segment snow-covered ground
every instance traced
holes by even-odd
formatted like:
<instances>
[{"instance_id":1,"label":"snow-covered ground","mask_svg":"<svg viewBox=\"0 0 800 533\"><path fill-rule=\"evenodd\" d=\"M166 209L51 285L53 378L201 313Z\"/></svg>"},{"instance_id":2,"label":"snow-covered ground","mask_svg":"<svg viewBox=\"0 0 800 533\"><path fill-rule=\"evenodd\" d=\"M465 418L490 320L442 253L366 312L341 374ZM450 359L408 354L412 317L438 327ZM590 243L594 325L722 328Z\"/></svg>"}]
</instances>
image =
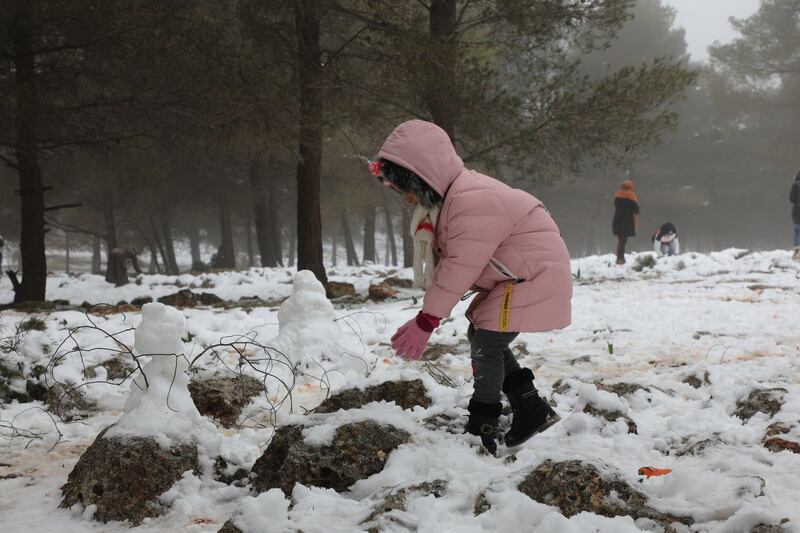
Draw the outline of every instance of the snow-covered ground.
<instances>
[{"instance_id":1,"label":"snow-covered ground","mask_svg":"<svg viewBox=\"0 0 800 533\"><path fill-rule=\"evenodd\" d=\"M646 494L656 510L694 518L696 531L743 532L760 523L782 524L785 531L800 531L800 454L769 452L761 443L768 425L783 421L791 430L781 438L800 441L800 267L786 251L747 253L737 250L659 259L654 267L635 271L636 255L623 267L616 267L610 254L574 260L573 326L559 332L521 335L515 343L522 364L533 368L540 391L557 402L562 421L516 450L501 449L500 459L478 454L472 438L425 428L420 421L438 413L464 416L471 390L464 301L434 334L430 342L453 346L438 362L459 387L440 386L421 363L409 363L393 357L386 343L396 328L417 312L419 291L403 291L396 301L336 307L332 314L310 300L305 309L283 312L300 329L278 338L278 306L247 309L196 308L181 310L189 337L182 347L191 361L205 346L233 336L248 335L262 344L281 347L280 357L298 364L290 403L278 384L291 376L275 364L267 384L268 395L251 402L240 430L222 430L204 443L235 464L250 467L269 443L274 419L279 424L295 421L332 391L394 379L422 377L434 402L430 408L405 411L393 404L379 403L346 413L315 415L304 437L323 442L338 425L367 418L379 419L413 433L414 440L391 454L383 471L355 484L348 493L297 485L290 500L275 490L256 496L242 489L188 473L161 498L167 512L140 525L133 531L216 531L234 514L254 531L354 532L390 489L443 478L449 482L444 496L412 498L401 518L407 529L424 532L501 531L637 531L646 526L627 517L607 518L585 512L567 519L554 508L531 500L515 489L522 477L545 460L577 459L595 464L602 472L617 473ZM84 388L100 409L87 419L56 425L38 402L0 406L0 513L3 531L129 532L128 524L91 522L91 510L58 508L61 486L82 453L101 429L119 419L129 395L130 381L120 387L98 382ZM230 300L253 296L277 301L292 295L294 271L255 269L245 272L177 276L145 276L140 283L112 289L96 275L54 276L49 279L48 298L108 303L173 293L181 286L192 286ZM0 356L29 373L37 364L46 365L71 328L88 323L88 316L73 310L41 315L47 330L15 335L24 314L5 310L0 317L0 339L18 346ZM77 384L83 379L82 370L110 357L108 338L96 330L85 330L74 335L85 352L67 354L54 369L56 379ZM737 403L755 389L786 388L782 409L772 417L760 412L745 422L733 415ZM388 274L410 277L411 273L378 267L336 268L331 280L352 282L361 293ZM98 326L132 347L141 313L90 316ZM193 365L200 374L213 374L238 361L235 352L222 350L217 358L206 354ZM599 408L623 411L638 425L638 434L629 434L625 421L609 422L582 412L589 401ZM634 383L649 388L621 397L595 387L594 381ZM671 467L673 474L641 480L636 471L642 466ZM475 518L472 511L476 497L484 491L493 508ZM709 438L709 446L693 455L678 452ZM11 300L10 285L0 282L0 301ZM690 375L706 381L698 389L683 381ZM297 335L304 328L325 333L318 337ZM551 391L558 379L567 386ZM68 341L59 354L74 347ZM517 461L504 461L514 451Z\"/></svg>"}]
</instances>

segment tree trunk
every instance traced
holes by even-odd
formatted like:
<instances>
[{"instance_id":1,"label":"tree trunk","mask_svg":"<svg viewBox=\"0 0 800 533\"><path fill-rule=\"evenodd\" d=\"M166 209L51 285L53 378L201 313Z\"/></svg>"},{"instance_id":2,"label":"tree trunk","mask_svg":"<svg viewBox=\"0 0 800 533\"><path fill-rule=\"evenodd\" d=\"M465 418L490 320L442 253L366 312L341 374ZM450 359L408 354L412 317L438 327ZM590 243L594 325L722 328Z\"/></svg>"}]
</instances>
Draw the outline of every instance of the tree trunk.
<instances>
[{"instance_id":1,"label":"tree trunk","mask_svg":"<svg viewBox=\"0 0 800 533\"><path fill-rule=\"evenodd\" d=\"M403 266L406 268L413 266L414 246L412 237L409 230L411 222L411 208L405 204L402 208L402 233L401 231L403 246Z\"/></svg>"},{"instance_id":2,"label":"tree trunk","mask_svg":"<svg viewBox=\"0 0 800 533\"><path fill-rule=\"evenodd\" d=\"M427 88L427 102L433 121L448 133L451 139L455 140L456 99L452 97L455 93L455 71L457 52L455 31L457 19L457 0L431 0L429 24L431 44L428 57Z\"/></svg>"},{"instance_id":3,"label":"tree trunk","mask_svg":"<svg viewBox=\"0 0 800 533\"><path fill-rule=\"evenodd\" d=\"M114 202L114 193L112 184L109 181L110 177L103 177L103 205L102 209L105 227L107 259L110 257L110 252L119 246L117 237L115 213Z\"/></svg>"},{"instance_id":4,"label":"tree trunk","mask_svg":"<svg viewBox=\"0 0 800 533\"><path fill-rule=\"evenodd\" d=\"M101 274L101 249L100 238L96 236L92 236L92 261L91 270L92 274Z\"/></svg>"},{"instance_id":5,"label":"tree trunk","mask_svg":"<svg viewBox=\"0 0 800 533\"><path fill-rule=\"evenodd\" d=\"M199 227L193 222L189 228L188 232L190 244L190 251L193 271L201 271L203 266L200 248L200 240Z\"/></svg>"},{"instance_id":6,"label":"tree trunk","mask_svg":"<svg viewBox=\"0 0 800 533\"><path fill-rule=\"evenodd\" d=\"M65 231L65 272L68 276L70 273L70 235L68 231Z\"/></svg>"},{"instance_id":7,"label":"tree trunk","mask_svg":"<svg viewBox=\"0 0 800 533\"><path fill-rule=\"evenodd\" d=\"M232 216L231 210L230 200L226 194L222 194L220 204L220 220L221 244L218 252L217 263L217 268L236 269L233 237Z\"/></svg>"},{"instance_id":8,"label":"tree trunk","mask_svg":"<svg viewBox=\"0 0 800 533\"><path fill-rule=\"evenodd\" d=\"M596 234L599 219L604 207L607 203L610 205L608 196L606 192L612 185L612 171L611 164L607 162L599 186L599 190L597 194L598 201L588 223L587 232L586 249L583 256L597 254Z\"/></svg>"},{"instance_id":9,"label":"tree trunk","mask_svg":"<svg viewBox=\"0 0 800 533\"><path fill-rule=\"evenodd\" d=\"M347 261L347 266L358 266L359 262L349 226L346 209L342 209L342 229L345 240L345 244Z\"/></svg>"},{"instance_id":10,"label":"tree trunk","mask_svg":"<svg viewBox=\"0 0 800 533\"><path fill-rule=\"evenodd\" d=\"M16 97L16 138L15 155L18 169L21 223L20 245L23 281L15 288L14 303L45 300L47 271L45 250L44 187L38 159L38 98L33 41L33 1L16 0L12 10L13 54Z\"/></svg>"},{"instance_id":11,"label":"tree trunk","mask_svg":"<svg viewBox=\"0 0 800 533\"><path fill-rule=\"evenodd\" d=\"M363 262L369 262L376 263L375 236L375 206L370 202L364 209L363 249Z\"/></svg>"},{"instance_id":12,"label":"tree trunk","mask_svg":"<svg viewBox=\"0 0 800 533\"><path fill-rule=\"evenodd\" d=\"M320 17L316 0L294 0L293 4L296 24L300 96L299 160L297 168L297 214L298 270L311 270L323 285L328 285L322 255L320 192L320 179L322 148L322 125L324 110L324 83L320 53Z\"/></svg>"},{"instance_id":13,"label":"tree trunk","mask_svg":"<svg viewBox=\"0 0 800 533\"><path fill-rule=\"evenodd\" d=\"M160 253L165 273L169 273L169 269L170 270L168 257L159 232L154 220L152 214L149 218L150 223L156 244Z\"/></svg>"},{"instance_id":14,"label":"tree trunk","mask_svg":"<svg viewBox=\"0 0 800 533\"><path fill-rule=\"evenodd\" d=\"M269 168L267 176L268 194L268 224L270 228L272 237L270 241L274 259L278 266L283 266L282 252L283 254L282 226L280 214L280 197L281 193L279 187L280 180L276 171L276 164L274 160L270 160Z\"/></svg>"},{"instance_id":15,"label":"tree trunk","mask_svg":"<svg viewBox=\"0 0 800 533\"><path fill-rule=\"evenodd\" d=\"M250 191L251 191L253 207L253 220L255 227L257 244L260 256L260 263L262 267L273 267L278 266L273 247L273 235L270 224L264 180L263 179L264 170L260 157L254 157L251 162L249 173ZM250 242L247 246L251 247Z\"/></svg>"},{"instance_id":16,"label":"tree trunk","mask_svg":"<svg viewBox=\"0 0 800 533\"><path fill-rule=\"evenodd\" d=\"M397 253L397 249L390 205L384 193L383 201L383 205L386 222L387 242L388 249L391 256L391 266L398 266ZM389 263L389 259L387 255L387 264Z\"/></svg>"},{"instance_id":17,"label":"tree trunk","mask_svg":"<svg viewBox=\"0 0 800 533\"><path fill-rule=\"evenodd\" d=\"M149 274L161 273L161 269L158 262L157 251L151 243L149 246L150 254L150 262L148 270Z\"/></svg>"},{"instance_id":18,"label":"tree trunk","mask_svg":"<svg viewBox=\"0 0 800 533\"><path fill-rule=\"evenodd\" d=\"M289 230L290 235L289 236L289 249L288 256L289 254L288 263L288 267L294 267L297 255L296 254L297 237L296 226L294 225L290 225Z\"/></svg>"},{"instance_id":19,"label":"tree trunk","mask_svg":"<svg viewBox=\"0 0 800 533\"><path fill-rule=\"evenodd\" d=\"M255 265L255 253L253 243L253 225L252 218L248 216L245 228L246 247L247 251L248 259L248 268L253 268Z\"/></svg>"},{"instance_id":20,"label":"tree trunk","mask_svg":"<svg viewBox=\"0 0 800 533\"><path fill-rule=\"evenodd\" d=\"M334 231L332 234L332 260L331 262L333 267L337 267L337 257L338 253L337 244L336 232Z\"/></svg>"},{"instance_id":21,"label":"tree trunk","mask_svg":"<svg viewBox=\"0 0 800 533\"><path fill-rule=\"evenodd\" d=\"M162 216L161 225L163 234L164 244L168 262L167 267L168 273L174 275L179 275L179 269L177 264L171 228L171 225L166 217Z\"/></svg>"}]
</instances>

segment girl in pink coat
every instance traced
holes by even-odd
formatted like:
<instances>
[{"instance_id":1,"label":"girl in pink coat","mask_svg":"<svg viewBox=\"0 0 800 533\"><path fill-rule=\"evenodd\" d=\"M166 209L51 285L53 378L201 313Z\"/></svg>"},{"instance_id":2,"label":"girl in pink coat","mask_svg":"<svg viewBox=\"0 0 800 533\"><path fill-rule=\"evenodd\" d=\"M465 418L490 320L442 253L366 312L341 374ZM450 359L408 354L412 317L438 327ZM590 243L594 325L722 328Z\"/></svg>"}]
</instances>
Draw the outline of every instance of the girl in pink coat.
<instances>
[{"instance_id":1,"label":"girl in pink coat","mask_svg":"<svg viewBox=\"0 0 800 533\"><path fill-rule=\"evenodd\" d=\"M516 446L556 421L555 413L536 391L532 370L519 366L509 346L520 332L540 332L564 328L571 322L572 279L568 251L557 226L543 204L533 196L480 173L465 168L446 133L435 124L419 120L412 120L399 125L385 141L370 169L380 182L404 195L407 202L416 204L413 233L418 244L430 243L438 257L437 265L426 273L418 263L414 275L425 289L424 304L419 314L399 328L392 338L392 345L398 355L410 360L419 360L433 331L468 291L476 291L477 295L467 310L474 383L466 431L480 437L489 451L495 453L498 421L502 409L501 392L506 393L513 410L512 426L505 436L506 446Z\"/></svg>"}]
</instances>

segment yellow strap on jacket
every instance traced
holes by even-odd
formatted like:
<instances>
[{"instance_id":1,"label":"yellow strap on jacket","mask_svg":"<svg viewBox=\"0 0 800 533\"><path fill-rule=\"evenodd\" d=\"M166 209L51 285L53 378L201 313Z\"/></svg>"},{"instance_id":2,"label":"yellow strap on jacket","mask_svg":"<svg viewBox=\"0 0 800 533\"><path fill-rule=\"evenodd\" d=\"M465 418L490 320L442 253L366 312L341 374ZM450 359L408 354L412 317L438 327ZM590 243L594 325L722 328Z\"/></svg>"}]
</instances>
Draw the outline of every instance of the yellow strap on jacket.
<instances>
[{"instance_id":1,"label":"yellow strap on jacket","mask_svg":"<svg viewBox=\"0 0 800 533\"><path fill-rule=\"evenodd\" d=\"M505 293L503 299L501 308L500 327L500 332L506 332L508 329L510 313L510 305L513 289L513 283L508 283L506 286Z\"/></svg>"}]
</instances>

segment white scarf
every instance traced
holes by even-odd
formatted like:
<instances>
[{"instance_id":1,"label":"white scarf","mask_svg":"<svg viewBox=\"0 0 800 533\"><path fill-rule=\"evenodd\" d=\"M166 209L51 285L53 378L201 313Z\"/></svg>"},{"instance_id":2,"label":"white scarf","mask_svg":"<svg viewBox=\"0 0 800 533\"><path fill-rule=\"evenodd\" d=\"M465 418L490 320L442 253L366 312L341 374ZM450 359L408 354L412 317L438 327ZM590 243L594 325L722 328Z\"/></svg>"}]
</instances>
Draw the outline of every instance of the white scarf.
<instances>
[{"instance_id":1,"label":"white scarf","mask_svg":"<svg viewBox=\"0 0 800 533\"><path fill-rule=\"evenodd\" d=\"M435 263L433 248L435 237L435 229L440 209L436 207L430 209L418 204L413 213L411 219L410 231L414 242L414 287L426 289L432 284L434 275Z\"/></svg>"}]
</instances>

